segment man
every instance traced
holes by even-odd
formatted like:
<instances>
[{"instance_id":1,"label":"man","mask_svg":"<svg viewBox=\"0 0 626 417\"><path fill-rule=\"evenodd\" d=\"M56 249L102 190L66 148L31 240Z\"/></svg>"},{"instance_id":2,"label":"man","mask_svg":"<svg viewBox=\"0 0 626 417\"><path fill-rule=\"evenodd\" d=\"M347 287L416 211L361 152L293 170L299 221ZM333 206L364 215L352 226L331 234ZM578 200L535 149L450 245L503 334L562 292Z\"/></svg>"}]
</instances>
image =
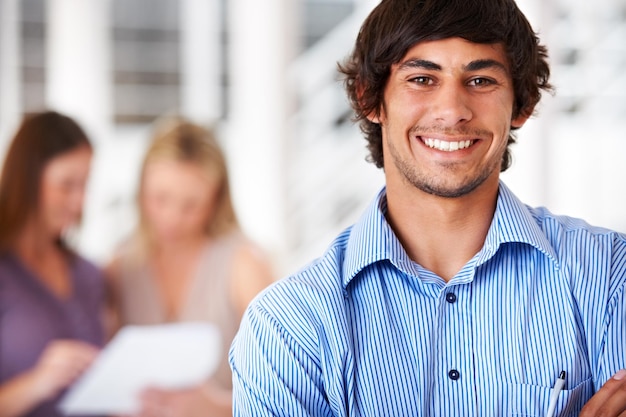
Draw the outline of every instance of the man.
<instances>
[{"instance_id":1,"label":"man","mask_svg":"<svg viewBox=\"0 0 626 417\"><path fill-rule=\"evenodd\" d=\"M626 236L523 205L499 179L500 172L508 167L511 130L520 128L532 113L543 90L550 90L546 52L513 0L383 0L364 23L351 56L343 66L348 94L367 140L373 163L384 169L386 185L358 222L338 236L325 254L301 271L274 284L250 305L231 349L235 416L470 416L619 415L626 410Z\"/></svg>"}]
</instances>

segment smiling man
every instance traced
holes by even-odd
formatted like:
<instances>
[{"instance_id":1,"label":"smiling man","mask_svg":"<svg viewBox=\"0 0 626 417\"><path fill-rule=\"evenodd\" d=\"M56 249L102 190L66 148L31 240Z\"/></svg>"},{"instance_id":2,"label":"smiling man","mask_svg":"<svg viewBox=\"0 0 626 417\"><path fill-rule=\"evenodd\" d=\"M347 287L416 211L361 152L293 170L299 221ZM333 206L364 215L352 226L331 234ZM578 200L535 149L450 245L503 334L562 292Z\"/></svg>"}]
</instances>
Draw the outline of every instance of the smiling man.
<instances>
[{"instance_id":1,"label":"smiling man","mask_svg":"<svg viewBox=\"0 0 626 417\"><path fill-rule=\"evenodd\" d=\"M546 51L513 0L383 0L364 22L351 57L340 67L352 105L368 144L371 161L385 172L386 184L360 219L336 238L325 254L298 272L274 284L250 304L230 353L234 382L234 407L236 416L522 416L622 415L626 408L626 236L523 204L500 180L500 172L509 167L512 131L521 127L532 114L543 90L550 90Z\"/></svg>"}]
</instances>

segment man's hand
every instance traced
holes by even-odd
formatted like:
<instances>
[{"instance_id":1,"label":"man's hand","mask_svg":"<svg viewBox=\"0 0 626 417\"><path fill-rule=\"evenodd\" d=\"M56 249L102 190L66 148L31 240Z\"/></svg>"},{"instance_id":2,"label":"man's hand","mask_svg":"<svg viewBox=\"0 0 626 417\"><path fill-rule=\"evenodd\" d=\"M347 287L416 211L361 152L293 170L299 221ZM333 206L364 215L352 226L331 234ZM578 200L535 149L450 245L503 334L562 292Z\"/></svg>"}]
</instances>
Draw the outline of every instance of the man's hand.
<instances>
[{"instance_id":1,"label":"man's hand","mask_svg":"<svg viewBox=\"0 0 626 417\"><path fill-rule=\"evenodd\" d=\"M606 382L587 403L583 408L579 416L584 417L609 416L626 416L626 369L622 369L616 373L613 377Z\"/></svg>"}]
</instances>

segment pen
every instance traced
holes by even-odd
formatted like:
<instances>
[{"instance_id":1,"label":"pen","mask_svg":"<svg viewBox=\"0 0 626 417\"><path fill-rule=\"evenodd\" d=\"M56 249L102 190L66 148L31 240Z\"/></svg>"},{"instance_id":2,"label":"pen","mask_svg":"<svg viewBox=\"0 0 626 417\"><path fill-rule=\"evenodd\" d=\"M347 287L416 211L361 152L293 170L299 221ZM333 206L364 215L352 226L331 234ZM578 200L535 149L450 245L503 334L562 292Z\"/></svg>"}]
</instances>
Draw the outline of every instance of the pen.
<instances>
[{"instance_id":1,"label":"pen","mask_svg":"<svg viewBox=\"0 0 626 417\"><path fill-rule=\"evenodd\" d=\"M547 412L546 417L553 417L559 395L565 383L566 373L563 369L559 375L559 377L555 383L551 393L548 411Z\"/></svg>"}]
</instances>

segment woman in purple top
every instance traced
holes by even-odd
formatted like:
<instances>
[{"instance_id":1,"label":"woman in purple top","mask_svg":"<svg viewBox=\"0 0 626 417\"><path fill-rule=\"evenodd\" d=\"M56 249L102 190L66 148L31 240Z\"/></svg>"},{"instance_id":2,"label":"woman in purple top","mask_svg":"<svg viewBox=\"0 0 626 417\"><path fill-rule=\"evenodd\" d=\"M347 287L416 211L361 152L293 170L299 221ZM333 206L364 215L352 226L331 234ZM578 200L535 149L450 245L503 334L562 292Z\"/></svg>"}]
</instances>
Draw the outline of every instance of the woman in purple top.
<instances>
[{"instance_id":1,"label":"woman in purple top","mask_svg":"<svg viewBox=\"0 0 626 417\"><path fill-rule=\"evenodd\" d=\"M92 156L92 148L84 132L72 119L50 110L25 119L9 147L0 179L0 417L37 416L53 417L61 415L56 406L65 389L90 365L103 341L101 317L103 298L103 281L100 270L71 250L64 241L64 236L80 219L85 188Z\"/></svg>"}]
</instances>

